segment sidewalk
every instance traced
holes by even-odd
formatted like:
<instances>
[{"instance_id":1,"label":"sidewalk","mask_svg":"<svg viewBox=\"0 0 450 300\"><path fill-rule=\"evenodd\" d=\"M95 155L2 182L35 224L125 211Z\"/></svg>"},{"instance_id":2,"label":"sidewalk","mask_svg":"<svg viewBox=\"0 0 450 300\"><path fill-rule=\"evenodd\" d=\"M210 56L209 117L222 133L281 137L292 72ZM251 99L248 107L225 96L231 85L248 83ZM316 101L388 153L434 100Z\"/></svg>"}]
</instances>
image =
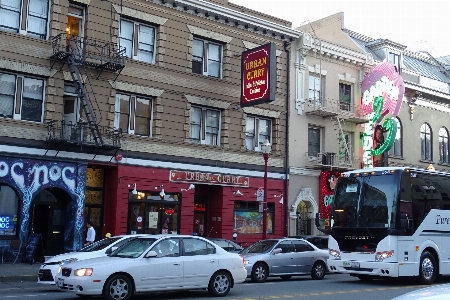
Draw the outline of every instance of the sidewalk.
<instances>
[{"instance_id":1,"label":"sidewalk","mask_svg":"<svg viewBox=\"0 0 450 300\"><path fill-rule=\"evenodd\" d=\"M31 264L27 263L18 263L14 264L10 262L6 262L0 265L0 282L28 281L33 281L37 282L38 276L38 271L40 267L41 263L35 263Z\"/></svg>"}]
</instances>

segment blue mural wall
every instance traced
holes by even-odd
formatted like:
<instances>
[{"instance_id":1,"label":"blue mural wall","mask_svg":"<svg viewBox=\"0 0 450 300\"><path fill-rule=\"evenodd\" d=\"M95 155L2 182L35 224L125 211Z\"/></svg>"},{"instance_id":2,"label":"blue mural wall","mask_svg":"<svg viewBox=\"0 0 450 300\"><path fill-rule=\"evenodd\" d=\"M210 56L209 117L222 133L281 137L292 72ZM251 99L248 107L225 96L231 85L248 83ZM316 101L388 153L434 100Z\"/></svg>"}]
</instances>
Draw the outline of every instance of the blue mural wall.
<instances>
[{"instance_id":1,"label":"blue mural wall","mask_svg":"<svg viewBox=\"0 0 450 300\"><path fill-rule=\"evenodd\" d=\"M5 183L15 189L21 200L19 218L19 237L23 245L25 245L29 232L30 212L31 205L34 198L38 193L44 189L51 188L61 188L69 194L71 199L67 203L67 215L64 242L64 248L65 252L79 250L82 246L82 239L84 219L85 190L86 178L86 170L87 166L74 163L38 160L7 157L0 157L0 183Z\"/></svg>"}]
</instances>

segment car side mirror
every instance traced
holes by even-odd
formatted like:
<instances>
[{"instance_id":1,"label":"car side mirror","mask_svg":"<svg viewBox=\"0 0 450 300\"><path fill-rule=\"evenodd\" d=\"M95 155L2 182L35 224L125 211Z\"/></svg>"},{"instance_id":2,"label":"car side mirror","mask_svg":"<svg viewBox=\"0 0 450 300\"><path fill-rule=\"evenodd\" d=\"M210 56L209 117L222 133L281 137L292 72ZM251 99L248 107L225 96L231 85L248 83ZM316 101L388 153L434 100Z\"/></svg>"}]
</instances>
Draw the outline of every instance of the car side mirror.
<instances>
[{"instance_id":1,"label":"car side mirror","mask_svg":"<svg viewBox=\"0 0 450 300\"><path fill-rule=\"evenodd\" d=\"M110 248L106 250L105 254L107 255L111 255L118 247L110 247Z\"/></svg>"},{"instance_id":2,"label":"car side mirror","mask_svg":"<svg viewBox=\"0 0 450 300\"><path fill-rule=\"evenodd\" d=\"M145 258L148 258L157 257L157 255L158 255L156 251L152 250L148 252L145 256Z\"/></svg>"},{"instance_id":3,"label":"car side mirror","mask_svg":"<svg viewBox=\"0 0 450 300\"><path fill-rule=\"evenodd\" d=\"M274 254L274 255L282 252L282 249L281 248L278 248L274 249L272 253Z\"/></svg>"}]
</instances>

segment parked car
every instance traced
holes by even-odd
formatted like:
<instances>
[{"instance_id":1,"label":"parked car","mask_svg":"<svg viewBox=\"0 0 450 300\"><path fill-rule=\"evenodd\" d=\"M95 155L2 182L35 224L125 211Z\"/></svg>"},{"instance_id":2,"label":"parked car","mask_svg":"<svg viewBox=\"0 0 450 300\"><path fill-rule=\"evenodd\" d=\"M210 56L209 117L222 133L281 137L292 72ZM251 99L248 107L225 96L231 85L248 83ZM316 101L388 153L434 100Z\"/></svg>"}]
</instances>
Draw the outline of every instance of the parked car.
<instances>
[{"instance_id":1,"label":"parked car","mask_svg":"<svg viewBox=\"0 0 450 300\"><path fill-rule=\"evenodd\" d=\"M109 253L111 253L112 247L119 247L130 240L139 236L147 236L145 235L121 235L113 237L107 238L98 241L77 251L58 255L46 260L40 267L38 273L38 284L50 284L54 285L55 283L54 277L62 266L66 264L80 260L97 257L105 256Z\"/></svg>"},{"instance_id":2,"label":"parked car","mask_svg":"<svg viewBox=\"0 0 450 300\"><path fill-rule=\"evenodd\" d=\"M71 291L80 296L90 296L101 295L108 300L117 299L127 300L135 293L162 291L206 289L214 296L225 296L235 284L244 282L247 274L242 258L237 254L228 252L203 237L183 235L154 235L146 237L137 237L116 250L110 256L77 261L62 267L61 272L57 274L56 279L58 289Z\"/></svg>"},{"instance_id":3,"label":"parked car","mask_svg":"<svg viewBox=\"0 0 450 300\"><path fill-rule=\"evenodd\" d=\"M242 249L243 251L243 247L234 242L230 240L220 238L206 237L209 240L213 242L221 247L225 250L229 252L235 253L239 253Z\"/></svg>"},{"instance_id":4,"label":"parked car","mask_svg":"<svg viewBox=\"0 0 450 300\"><path fill-rule=\"evenodd\" d=\"M292 238L300 238L304 239L308 241L320 249L328 249L328 236L324 235L307 235L303 236L289 236Z\"/></svg>"},{"instance_id":5,"label":"parked car","mask_svg":"<svg viewBox=\"0 0 450 300\"><path fill-rule=\"evenodd\" d=\"M323 279L327 270L326 262L328 258L328 251L320 249L304 239L292 238L273 238L259 241L250 245L240 252L240 255L244 257L244 261L247 272L247 276L254 282L264 282L270 276L279 276L286 281L293 276L302 275L310 275L314 279L319 280Z\"/></svg>"},{"instance_id":6,"label":"parked car","mask_svg":"<svg viewBox=\"0 0 450 300\"><path fill-rule=\"evenodd\" d=\"M450 299L450 284L439 284L430 286L423 288L418 289L401 295L391 299L392 300L421 300L425 299L436 300L446 300Z\"/></svg>"}]
</instances>

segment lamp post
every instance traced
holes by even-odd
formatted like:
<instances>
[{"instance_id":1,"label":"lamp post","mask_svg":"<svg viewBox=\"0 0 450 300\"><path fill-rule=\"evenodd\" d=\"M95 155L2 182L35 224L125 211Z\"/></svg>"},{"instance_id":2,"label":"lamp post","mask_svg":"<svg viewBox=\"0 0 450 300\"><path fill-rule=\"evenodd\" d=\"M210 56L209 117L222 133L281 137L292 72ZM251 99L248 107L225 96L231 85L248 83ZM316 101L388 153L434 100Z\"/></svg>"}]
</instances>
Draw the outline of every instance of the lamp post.
<instances>
[{"instance_id":1,"label":"lamp post","mask_svg":"<svg viewBox=\"0 0 450 300\"><path fill-rule=\"evenodd\" d=\"M261 149L263 154L264 162L264 187L263 208L263 224L262 222L263 230L262 239L266 239L267 229L267 175L268 171L267 170L267 166L269 155L271 151L271 145L267 138L261 146Z\"/></svg>"}]
</instances>

